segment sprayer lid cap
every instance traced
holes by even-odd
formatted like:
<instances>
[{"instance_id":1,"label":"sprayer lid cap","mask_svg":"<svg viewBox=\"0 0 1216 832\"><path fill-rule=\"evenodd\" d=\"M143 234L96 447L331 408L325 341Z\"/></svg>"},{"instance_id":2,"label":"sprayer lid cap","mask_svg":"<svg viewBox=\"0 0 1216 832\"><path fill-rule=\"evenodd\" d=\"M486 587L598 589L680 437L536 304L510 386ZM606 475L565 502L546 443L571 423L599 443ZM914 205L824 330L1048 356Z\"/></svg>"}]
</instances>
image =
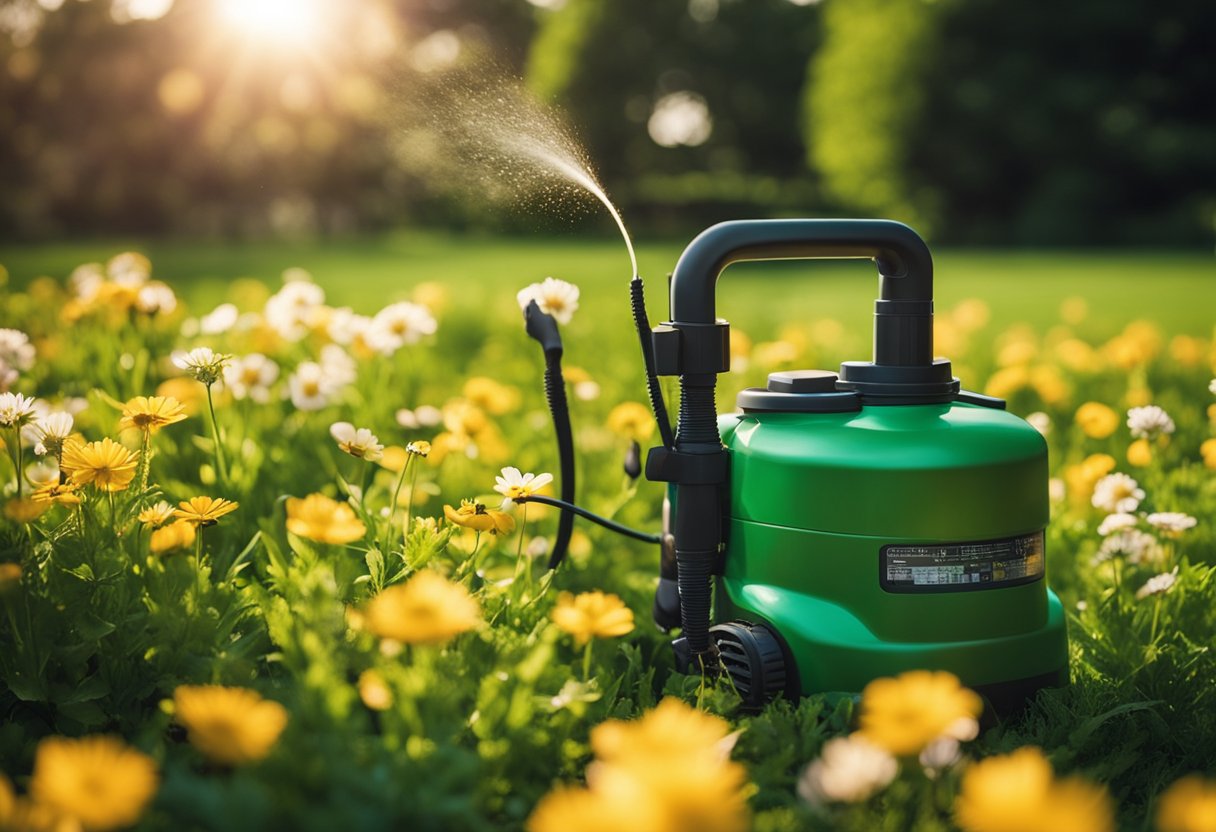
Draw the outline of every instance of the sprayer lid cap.
<instances>
[{"instance_id":1,"label":"sprayer lid cap","mask_svg":"<svg viewBox=\"0 0 1216 832\"><path fill-rule=\"evenodd\" d=\"M828 370L795 370L771 373L768 377L767 389L773 392L792 393L821 393L836 392L837 373Z\"/></svg>"}]
</instances>

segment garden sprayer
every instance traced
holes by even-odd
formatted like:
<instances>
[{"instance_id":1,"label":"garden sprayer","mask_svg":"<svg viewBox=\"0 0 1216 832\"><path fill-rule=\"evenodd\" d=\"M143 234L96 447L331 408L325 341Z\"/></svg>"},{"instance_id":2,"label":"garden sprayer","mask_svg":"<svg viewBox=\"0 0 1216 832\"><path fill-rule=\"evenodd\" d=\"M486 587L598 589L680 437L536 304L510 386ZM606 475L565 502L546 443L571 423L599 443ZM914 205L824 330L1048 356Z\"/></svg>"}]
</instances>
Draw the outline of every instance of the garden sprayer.
<instances>
[{"instance_id":1,"label":"garden sprayer","mask_svg":"<svg viewBox=\"0 0 1216 832\"><path fill-rule=\"evenodd\" d=\"M795 220L726 221L694 238L677 262L670 284L670 320L650 330L639 276L631 281L632 301L661 442L646 458L646 478L668 484L662 535L612 527L661 546L661 567L653 614L660 628L681 630L673 644L681 671L727 673L748 705L815 692L856 692L877 677L917 668L948 670L989 698L998 711L1014 709L1041 687L1063 684L1067 678L1067 643L1062 605L1045 584L1045 529L1049 516L1047 450L1040 434L997 399L962 390L948 360L933 357L932 259L926 244L909 227L889 220ZM715 401L716 376L729 370L729 323L716 315L715 292L718 277L732 262L796 258L869 258L880 272L872 361L845 361L838 372L803 370L771 373L766 387L741 391L736 412L719 417ZM563 499L543 500L564 508L550 566L561 561L574 513L602 521L574 505L573 450L560 367L561 343L555 322L532 302L525 312L529 333L546 347L546 388L558 431ZM678 427L670 426L657 376L679 376Z\"/></svg>"}]
</instances>

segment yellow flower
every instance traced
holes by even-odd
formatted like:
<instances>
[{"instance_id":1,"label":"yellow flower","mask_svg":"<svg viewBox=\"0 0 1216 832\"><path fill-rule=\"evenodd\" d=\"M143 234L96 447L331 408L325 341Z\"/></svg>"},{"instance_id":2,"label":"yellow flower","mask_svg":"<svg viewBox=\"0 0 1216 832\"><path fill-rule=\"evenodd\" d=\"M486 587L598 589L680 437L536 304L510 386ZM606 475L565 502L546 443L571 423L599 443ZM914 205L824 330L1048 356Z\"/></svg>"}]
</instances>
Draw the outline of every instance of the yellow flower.
<instances>
[{"instance_id":1,"label":"yellow flower","mask_svg":"<svg viewBox=\"0 0 1216 832\"><path fill-rule=\"evenodd\" d=\"M137 519L142 524L147 528L156 528L168 522L174 515L174 508L168 503L162 500L156 503L156 504L141 511Z\"/></svg>"},{"instance_id":2,"label":"yellow flower","mask_svg":"<svg viewBox=\"0 0 1216 832\"><path fill-rule=\"evenodd\" d=\"M1144 437L1131 443L1128 448L1127 453L1128 462L1133 466L1142 467L1148 466L1152 460L1152 450L1148 440Z\"/></svg>"},{"instance_id":3,"label":"yellow flower","mask_svg":"<svg viewBox=\"0 0 1216 832\"><path fill-rule=\"evenodd\" d=\"M1204 460L1205 466L1210 469L1216 469L1216 438L1212 438L1204 441L1200 447L1201 454Z\"/></svg>"},{"instance_id":4,"label":"yellow flower","mask_svg":"<svg viewBox=\"0 0 1216 832\"><path fill-rule=\"evenodd\" d=\"M56 480L40 486L31 494L31 499L38 502L44 502L68 506L78 506L81 502L81 498L77 492L78 486L72 482L60 483Z\"/></svg>"},{"instance_id":5,"label":"yellow flower","mask_svg":"<svg viewBox=\"0 0 1216 832\"><path fill-rule=\"evenodd\" d=\"M150 551L155 554L162 554L176 550L190 548L195 542L197 534L195 524L186 520L180 520L153 531L150 537Z\"/></svg>"},{"instance_id":6,"label":"yellow flower","mask_svg":"<svg viewBox=\"0 0 1216 832\"><path fill-rule=\"evenodd\" d=\"M1197 774L1191 774L1180 779L1170 786L1161 796L1158 803L1156 821L1158 832L1216 832L1216 781L1208 780Z\"/></svg>"},{"instance_id":7,"label":"yellow flower","mask_svg":"<svg viewBox=\"0 0 1216 832\"><path fill-rule=\"evenodd\" d=\"M1014 365L1001 368L989 378L984 391L989 396L1006 399L1030 384L1030 371L1025 365Z\"/></svg>"},{"instance_id":8,"label":"yellow flower","mask_svg":"<svg viewBox=\"0 0 1216 832\"><path fill-rule=\"evenodd\" d=\"M700 756L709 756L720 760L728 756L729 749L723 749L730 732L730 726L724 719L691 707L675 697L666 697L653 709L637 720L608 720L593 728L590 734L590 743L598 759L608 762L627 762L633 759L661 758L670 759Z\"/></svg>"},{"instance_id":9,"label":"yellow flower","mask_svg":"<svg viewBox=\"0 0 1216 832\"><path fill-rule=\"evenodd\" d=\"M961 685L957 677L949 672L916 670L906 672L895 678L880 678L869 683L863 691L859 721L860 732L865 739L897 756L916 755L936 739L947 737L962 740L973 739L978 729L976 720L983 710L982 700L977 694Z\"/></svg>"},{"instance_id":10,"label":"yellow flower","mask_svg":"<svg viewBox=\"0 0 1216 832\"><path fill-rule=\"evenodd\" d=\"M462 585L450 582L434 571L421 571L405 583L389 587L371 600L365 610L365 628L379 637L412 644L432 644L445 642L464 632L477 628L481 623L480 609L477 602Z\"/></svg>"},{"instance_id":11,"label":"yellow flower","mask_svg":"<svg viewBox=\"0 0 1216 832\"><path fill-rule=\"evenodd\" d=\"M302 499L293 497L286 500L287 520L287 530L300 537L322 543L342 545L361 539L366 533L366 526L358 519L353 510L347 503L337 501L319 493L314 493Z\"/></svg>"},{"instance_id":12,"label":"yellow flower","mask_svg":"<svg viewBox=\"0 0 1216 832\"><path fill-rule=\"evenodd\" d=\"M23 569L21 565L16 563L7 562L5 563L0 563L0 594L3 594L19 586L23 573Z\"/></svg>"},{"instance_id":13,"label":"yellow flower","mask_svg":"<svg viewBox=\"0 0 1216 832\"><path fill-rule=\"evenodd\" d=\"M1103 439L1108 437L1116 431L1120 424L1120 416L1115 410L1104 404L1090 401L1080 406L1076 412L1075 417L1076 422L1086 436L1096 439Z\"/></svg>"},{"instance_id":14,"label":"yellow flower","mask_svg":"<svg viewBox=\"0 0 1216 832\"><path fill-rule=\"evenodd\" d=\"M964 832L1110 832L1114 829L1113 814L1109 797L1105 790L1075 778L1055 781L1050 764L1036 747L1024 747L1008 755L992 757L972 765L965 773L955 805L955 819Z\"/></svg>"},{"instance_id":15,"label":"yellow flower","mask_svg":"<svg viewBox=\"0 0 1216 832\"><path fill-rule=\"evenodd\" d=\"M106 437L101 441L84 444L70 439L64 446L61 468L70 474L72 481L78 485L91 484L103 491L112 492L125 490L135 476L139 455Z\"/></svg>"},{"instance_id":16,"label":"yellow flower","mask_svg":"<svg viewBox=\"0 0 1216 832\"><path fill-rule=\"evenodd\" d=\"M504 512L488 508L482 504L469 500L462 499L460 509L454 509L449 505L444 505L444 514L448 521L453 524L481 532L487 531L496 535L508 534L515 528L515 521L510 515Z\"/></svg>"},{"instance_id":17,"label":"yellow flower","mask_svg":"<svg viewBox=\"0 0 1216 832\"><path fill-rule=\"evenodd\" d=\"M400 446L392 445L384 447L383 452L380 458L376 460L381 467L393 472L398 473L402 471L410 455L407 449Z\"/></svg>"},{"instance_id":18,"label":"yellow flower","mask_svg":"<svg viewBox=\"0 0 1216 832\"><path fill-rule=\"evenodd\" d=\"M614 433L624 438L641 443L649 439L655 430L656 423L648 407L636 402L624 402L614 407L607 417L607 427Z\"/></svg>"},{"instance_id":19,"label":"yellow flower","mask_svg":"<svg viewBox=\"0 0 1216 832\"><path fill-rule=\"evenodd\" d=\"M174 516L200 527L205 527L215 525L221 517L237 509L240 504L221 498L214 498L206 496L196 496L187 501L179 502L179 508L174 511Z\"/></svg>"},{"instance_id":20,"label":"yellow flower","mask_svg":"<svg viewBox=\"0 0 1216 832\"><path fill-rule=\"evenodd\" d=\"M1078 464L1067 466L1062 473L1070 500L1077 506L1088 506L1096 483L1116 467L1116 460L1108 454L1093 454Z\"/></svg>"},{"instance_id":21,"label":"yellow flower","mask_svg":"<svg viewBox=\"0 0 1216 832\"><path fill-rule=\"evenodd\" d=\"M181 376L177 376L166 380L157 387L155 392L157 396L176 399L182 408L182 412L187 416L192 416L199 413L206 399L205 388L201 387L191 379Z\"/></svg>"},{"instance_id":22,"label":"yellow flower","mask_svg":"<svg viewBox=\"0 0 1216 832\"><path fill-rule=\"evenodd\" d=\"M42 740L38 745L29 791L34 801L76 821L85 829L96 832L130 826L139 819L158 787L156 766L150 757L127 746L117 737L95 735L75 739L53 736Z\"/></svg>"},{"instance_id":23,"label":"yellow flower","mask_svg":"<svg viewBox=\"0 0 1216 832\"><path fill-rule=\"evenodd\" d=\"M474 405L493 415L502 415L518 407L521 395L517 389L502 384L488 377L471 377L464 383L463 394L466 399Z\"/></svg>"},{"instance_id":24,"label":"yellow flower","mask_svg":"<svg viewBox=\"0 0 1216 832\"><path fill-rule=\"evenodd\" d=\"M617 799L619 794L606 794L586 788L558 787L540 800L526 823L526 832L569 832L574 829L583 832L619 832L624 829L633 832L658 832L663 829L664 816L655 796L642 788L634 789L628 800Z\"/></svg>"},{"instance_id":25,"label":"yellow flower","mask_svg":"<svg viewBox=\"0 0 1216 832\"><path fill-rule=\"evenodd\" d=\"M178 686L174 692L175 718L187 729L189 741L212 761L227 765L238 765L262 760L269 754L287 724L288 716L286 709L277 702L263 699L257 692L248 689L207 685L203 686Z\"/></svg>"},{"instance_id":26,"label":"yellow flower","mask_svg":"<svg viewBox=\"0 0 1216 832\"><path fill-rule=\"evenodd\" d=\"M573 635L576 645L585 645L592 637L605 638L625 635L634 629L634 614L618 596L597 591L581 593L576 596L566 592L560 594L552 614L553 621L563 630Z\"/></svg>"},{"instance_id":27,"label":"yellow flower","mask_svg":"<svg viewBox=\"0 0 1216 832\"><path fill-rule=\"evenodd\" d=\"M183 405L175 398L171 396L164 397L158 396L151 397L139 396L127 402L123 410L119 425L120 429L137 429L149 434L158 431L161 427L181 421L187 418Z\"/></svg>"},{"instance_id":28,"label":"yellow flower","mask_svg":"<svg viewBox=\"0 0 1216 832\"><path fill-rule=\"evenodd\" d=\"M640 828L659 830L686 830L690 832L742 832L749 827L745 787L747 779L745 767L728 759L732 738L725 720L700 712L673 698L667 698L640 719L628 722L612 720L593 728L590 742L598 760L587 776L592 791L612 805L638 804L653 820Z\"/></svg>"},{"instance_id":29,"label":"yellow flower","mask_svg":"<svg viewBox=\"0 0 1216 832\"><path fill-rule=\"evenodd\" d=\"M14 498L4 504L3 513L6 518L17 523L26 524L31 523L51 508L45 501L35 500L32 496L28 498Z\"/></svg>"},{"instance_id":30,"label":"yellow flower","mask_svg":"<svg viewBox=\"0 0 1216 832\"><path fill-rule=\"evenodd\" d=\"M358 688L361 699L365 706L372 710L383 711L391 707L393 699L391 691L380 673L372 668L362 672L358 679Z\"/></svg>"}]
</instances>

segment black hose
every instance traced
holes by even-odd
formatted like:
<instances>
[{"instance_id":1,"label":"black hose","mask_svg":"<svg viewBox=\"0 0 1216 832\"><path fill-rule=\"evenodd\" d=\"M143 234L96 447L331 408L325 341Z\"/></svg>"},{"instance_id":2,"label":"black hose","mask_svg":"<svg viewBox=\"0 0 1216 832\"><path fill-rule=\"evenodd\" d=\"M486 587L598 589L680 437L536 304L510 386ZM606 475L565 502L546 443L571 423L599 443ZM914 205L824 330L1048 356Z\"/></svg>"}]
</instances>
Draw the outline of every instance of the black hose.
<instances>
[{"instance_id":1,"label":"black hose","mask_svg":"<svg viewBox=\"0 0 1216 832\"><path fill-rule=\"evenodd\" d=\"M562 501L572 505L575 498L575 474L573 440L563 374L561 368L561 355L546 353L545 385L546 396L554 423L558 446L560 473L560 492ZM559 519L557 534L548 565L549 570L556 569L563 559L572 535L574 515L569 509L563 509Z\"/></svg>"},{"instance_id":2,"label":"black hose","mask_svg":"<svg viewBox=\"0 0 1216 832\"><path fill-rule=\"evenodd\" d=\"M565 501L538 495L533 495L525 497L514 498L514 502L532 502L555 507L571 512L594 522L610 530L640 541L651 543L661 543L662 538L660 534L648 533L628 527L576 505Z\"/></svg>"},{"instance_id":3,"label":"black hose","mask_svg":"<svg viewBox=\"0 0 1216 832\"><path fill-rule=\"evenodd\" d=\"M530 301L524 311L526 333L541 345L544 351L546 365L544 377L546 398L554 425L558 445L561 499L572 505L575 497L575 476L573 438L561 364L563 348L556 320L541 310L535 301ZM563 559L572 534L574 513L564 508L560 516L557 534L548 565L549 570L555 569Z\"/></svg>"},{"instance_id":4,"label":"black hose","mask_svg":"<svg viewBox=\"0 0 1216 832\"><path fill-rule=\"evenodd\" d=\"M645 304L643 280L635 274L630 284L631 308L643 356L648 392L653 412L657 422L663 446L670 449L674 447L675 442L666 407L658 379L651 335L651 331Z\"/></svg>"}]
</instances>

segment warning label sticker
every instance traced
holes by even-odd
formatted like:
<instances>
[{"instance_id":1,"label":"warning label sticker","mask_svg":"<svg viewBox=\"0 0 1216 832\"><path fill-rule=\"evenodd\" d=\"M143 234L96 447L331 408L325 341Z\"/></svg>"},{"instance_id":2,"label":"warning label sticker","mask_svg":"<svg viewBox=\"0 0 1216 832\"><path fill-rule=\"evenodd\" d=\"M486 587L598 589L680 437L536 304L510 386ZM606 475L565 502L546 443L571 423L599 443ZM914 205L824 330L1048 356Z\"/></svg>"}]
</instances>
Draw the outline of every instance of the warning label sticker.
<instances>
[{"instance_id":1,"label":"warning label sticker","mask_svg":"<svg viewBox=\"0 0 1216 832\"><path fill-rule=\"evenodd\" d=\"M944 592L988 589L1028 583L1041 578L1045 572L1044 549L1044 533L1040 531L1029 535L990 541L938 544L887 545L881 548L880 581L883 589L893 592Z\"/></svg>"}]
</instances>

